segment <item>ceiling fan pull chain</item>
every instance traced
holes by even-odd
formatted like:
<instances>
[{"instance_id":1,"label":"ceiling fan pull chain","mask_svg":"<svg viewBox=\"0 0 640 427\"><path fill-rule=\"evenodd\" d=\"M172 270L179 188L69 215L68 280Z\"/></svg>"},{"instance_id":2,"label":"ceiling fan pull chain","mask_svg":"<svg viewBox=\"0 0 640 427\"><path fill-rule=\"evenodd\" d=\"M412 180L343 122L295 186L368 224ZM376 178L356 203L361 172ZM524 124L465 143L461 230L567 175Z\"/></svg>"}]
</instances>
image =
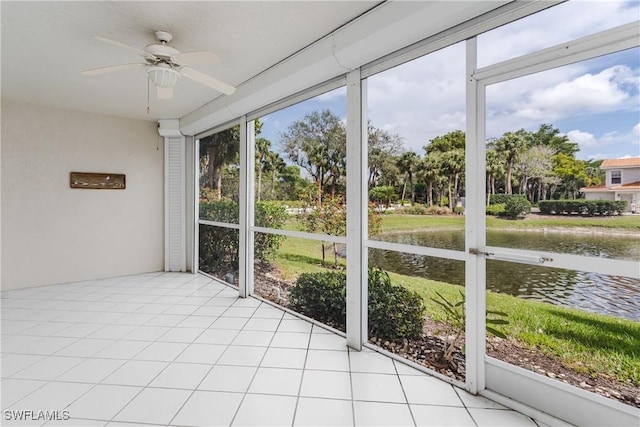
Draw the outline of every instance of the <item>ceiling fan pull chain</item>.
<instances>
[{"instance_id":1,"label":"ceiling fan pull chain","mask_svg":"<svg viewBox=\"0 0 640 427\"><path fill-rule=\"evenodd\" d=\"M148 78L147 79L147 109L146 111L149 116L150 113L150 82Z\"/></svg>"}]
</instances>

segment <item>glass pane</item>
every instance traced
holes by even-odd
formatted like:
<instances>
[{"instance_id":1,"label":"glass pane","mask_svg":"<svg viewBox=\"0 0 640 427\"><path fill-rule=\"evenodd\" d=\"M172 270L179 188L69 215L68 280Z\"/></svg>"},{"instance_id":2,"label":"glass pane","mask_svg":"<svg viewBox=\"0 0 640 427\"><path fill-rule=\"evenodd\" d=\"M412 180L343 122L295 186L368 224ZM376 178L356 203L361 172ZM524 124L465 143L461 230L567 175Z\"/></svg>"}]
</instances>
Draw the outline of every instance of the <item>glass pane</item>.
<instances>
[{"instance_id":1,"label":"glass pane","mask_svg":"<svg viewBox=\"0 0 640 427\"><path fill-rule=\"evenodd\" d=\"M465 271L464 262L423 256L406 253L374 249L369 249L369 263L370 269L368 279L369 297L369 341L387 350L460 381L465 380L464 332L465 328L464 295ZM420 304L425 310L419 309Z\"/></svg>"},{"instance_id":2,"label":"glass pane","mask_svg":"<svg viewBox=\"0 0 640 427\"><path fill-rule=\"evenodd\" d=\"M402 241L409 244L432 246L428 238L414 239L413 234L444 228L456 230L464 240L464 218L461 214L465 211L465 43L459 43L367 78L368 124L368 186L371 205L369 216L369 233L371 240Z\"/></svg>"},{"instance_id":3,"label":"glass pane","mask_svg":"<svg viewBox=\"0 0 640 427\"><path fill-rule=\"evenodd\" d=\"M487 242L490 246L583 256L596 269L603 259L623 260L636 263L640 261L640 217L633 212L640 201L640 160L638 156L640 49L636 48L487 87L487 219ZM640 407L637 390L640 385L640 358L636 349L640 347L640 280L627 277L489 260L487 266L487 319L494 319L498 338L488 329L487 352L494 357L575 386Z\"/></svg>"},{"instance_id":4,"label":"glass pane","mask_svg":"<svg viewBox=\"0 0 640 427\"><path fill-rule=\"evenodd\" d=\"M255 277L254 292L262 297L343 331L345 331L345 323L346 304L345 297L346 273L346 245L292 237L279 236L265 233L255 233L255 260L254 273Z\"/></svg>"},{"instance_id":5,"label":"glass pane","mask_svg":"<svg viewBox=\"0 0 640 427\"><path fill-rule=\"evenodd\" d=\"M523 55L632 22L637 21L640 14L640 3L635 0L607 0L593 1L571 0L482 34L478 38L478 65L482 67Z\"/></svg>"},{"instance_id":6,"label":"glass pane","mask_svg":"<svg viewBox=\"0 0 640 427\"><path fill-rule=\"evenodd\" d=\"M239 125L201 139L200 144L199 164L200 172L200 219L237 224L239 220L239 180L240 176L239 153Z\"/></svg>"},{"instance_id":7,"label":"glass pane","mask_svg":"<svg viewBox=\"0 0 640 427\"><path fill-rule=\"evenodd\" d=\"M256 209L262 201L281 206L291 218L291 222L265 225L274 228L287 228L321 234L345 235L344 227L326 220L334 209L343 209L346 186L346 90L342 87L267 115L255 120L255 187Z\"/></svg>"},{"instance_id":8,"label":"glass pane","mask_svg":"<svg viewBox=\"0 0 640 427\"><path fill-rule=\"evenodd\" d=\"M199 269L204 272L235 286L238 286L239 248L239 231L235 229L202 225L199 226Z\"/></svg>"}]
</instances>

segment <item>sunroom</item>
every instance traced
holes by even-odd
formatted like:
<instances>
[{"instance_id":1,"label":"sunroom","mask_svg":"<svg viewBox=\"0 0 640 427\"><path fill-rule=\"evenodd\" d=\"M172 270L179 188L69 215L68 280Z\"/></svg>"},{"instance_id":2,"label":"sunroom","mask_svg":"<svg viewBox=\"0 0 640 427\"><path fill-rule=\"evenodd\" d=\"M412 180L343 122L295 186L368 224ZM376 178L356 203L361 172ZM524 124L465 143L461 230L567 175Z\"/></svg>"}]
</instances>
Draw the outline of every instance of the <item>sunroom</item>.
<instances>
[{"instance_id":1,"label":"sunroom","mask_svg":"<svg viewBox=\"0 0 640 427\"><path fill-rule=\"evenodd\" d=\"M591 167L596 159L638 156L638 92L640 31L637 2L460 1L206 2L2 2L2 354L0 365L4 425L637 425L640 421L640 317L638 217L584 219L572 232L531 218L508 220L489 215L493 197L520 194L536 203L559 194L575 197L580 186L569 172L573 166Z\"/></svg>"}]
</instances>

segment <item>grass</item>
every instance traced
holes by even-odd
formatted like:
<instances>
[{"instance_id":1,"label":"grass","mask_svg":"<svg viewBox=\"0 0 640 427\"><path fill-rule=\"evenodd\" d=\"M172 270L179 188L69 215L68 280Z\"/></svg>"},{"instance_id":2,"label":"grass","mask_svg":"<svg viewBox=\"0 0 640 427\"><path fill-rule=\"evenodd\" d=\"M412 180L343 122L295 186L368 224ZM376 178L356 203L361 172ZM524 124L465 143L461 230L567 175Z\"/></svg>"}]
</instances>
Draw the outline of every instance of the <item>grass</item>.
<instances>
[{"instance_id":1,"label":"grass","mask_svg":"<svg viewBox=\"0 0 640 427\"><path fill-rule=\"evenodd\" d=\"M640 323L608 316L594 314L496 293L487 292L487 309L506 312L510 324L499 327L506 334L532 347L537 347L544 353L560 357L566 367L590 375L605 375L616 378L622 382L640 386ZM317 272L328 271L321 264L320 242L297 238L287 237L276 256L276 263L286 279L293 281L301 272ZM430 300L437 291L450 300L458 300L460 287L417 277L389 273L393 283L404 286L419 293L423 298L427 312L433 319L443 321L445 317L440 306ZM615 224L615 228L637 229L640 218L624 216L615 218L553 219L517 221L489 218L490 228L512 228L512 224L533 223L526 227L557 226L594 226L605 227L604 223ZM444 216L389 215L383 219L383 232L415 230L426 227L455 228L464 226L464 217ZM330 266L333 262L333 254L327 250L327 262ZM297 229L295 223L289 223L287 229ZM344 267L344 259L339 262Z\"/></svg>"},{"instance_id":2,"label":"grass","mask_svg":"<svg viewBox=\"0 0 640 427\"><path fill-rule=\"evenodd\" d=\"M533 214L522 220L512 220L490 216L487 217L487 229L534 229L543 227L548 228L585 228L618 229L628 231L640 231L640 216L627 215L612 217L573 217L569 216L547 217L541 217ZM423 229L464 229L465 220L464 216L413 215L400 215L393 214L382 216L381 233L409 231Z\"/></svg>"},{"instance_id":3,"label":"grass","mask_svg":"<svg viewBox=\"0 0 640 427\"><path fill-rule=\"evenodd\" d=\"M508 335L532 347L536 347L544 353L560 357L567 368L592 375L604 374L616 378L622 382L630 382L636 386L640 386L640 323L608 316L600 315L519 298L497 293L487 292L487 310L503 311L508 315L509 325L500 325L499 329ZM431 300L437 291L452 302L458 300L460 287L426 279L389 273L394 284L402 285L420 294L423 298L427 312L435 320L444 321L445 317L441 307Z\"/></svg>"}]
</instances>

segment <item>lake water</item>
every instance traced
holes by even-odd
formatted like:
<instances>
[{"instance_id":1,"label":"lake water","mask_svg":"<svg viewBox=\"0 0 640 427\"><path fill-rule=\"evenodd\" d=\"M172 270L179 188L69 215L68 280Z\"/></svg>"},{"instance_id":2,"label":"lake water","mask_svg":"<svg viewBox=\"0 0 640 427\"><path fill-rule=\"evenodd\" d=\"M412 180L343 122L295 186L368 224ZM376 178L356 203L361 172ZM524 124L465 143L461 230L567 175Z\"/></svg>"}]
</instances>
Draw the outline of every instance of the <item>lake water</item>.
<instances>
[{"instance_id":1,"label":"lake water","mask_svg":"<svg viewBox=\"0 0 640 427\"><path fill-rule=\"evenodd\" d=\"M640 321L640 280L622 277L491 260L487 260L487 289L493 291L529 299ZM612 236L547 232L535 232L489 231L487 235L487 245L494 246L599 257L640 261L640 239L627 236ZM370 249L369 256L370 265L401 274L417 276L464 286L464 262L374 249ZM385 241L464 251L464 232L448 230L383 235Z\"/></svg>"}]
</instances>

